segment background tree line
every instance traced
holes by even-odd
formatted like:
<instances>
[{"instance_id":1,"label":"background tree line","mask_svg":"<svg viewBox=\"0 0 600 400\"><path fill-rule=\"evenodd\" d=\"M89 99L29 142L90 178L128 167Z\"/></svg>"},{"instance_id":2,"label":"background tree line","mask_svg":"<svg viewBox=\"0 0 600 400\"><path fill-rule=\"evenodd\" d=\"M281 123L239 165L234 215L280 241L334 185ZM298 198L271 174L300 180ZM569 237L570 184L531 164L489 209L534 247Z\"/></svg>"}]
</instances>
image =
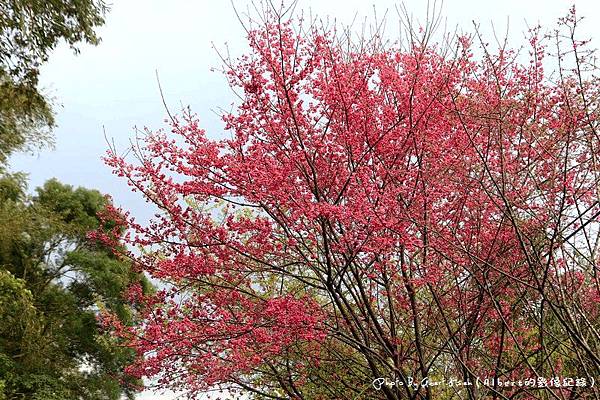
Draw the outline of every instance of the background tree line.
<instances>
[{"instance_id":1,"label":"background tree line","mask_svg":"<svg viewBox=\"0 0 600 400\"><path fill-rule=\"evenodd\" d=\"M136 317L136 311L123 296L124 288L137 281L147 291L151 290L148 281L127 262L115 256L113 249L88 236L88 232L98 230L119 235L124 232L115 219L103 218L103 211L112 201L97 190L73 187L53 179L29 193L26 174L9 172L9 155L19 151L33 151L52 145L52 129L55 124L52 103L40 90L38 84L40 69L58 43L65 42L77 52L79 43L99 44L96 29L103 24L108 9L104 1L84 0L40 1L35 0L10 0L0 2L0 399L70 400L75 399L119 399L123 394L132 399L140 382L124 374L123 368L133 360L134 351L117 345L116 339L104 332L97 318L100 313L110 311L124 324L132 324Z\"/></svg>"}]
</instances>

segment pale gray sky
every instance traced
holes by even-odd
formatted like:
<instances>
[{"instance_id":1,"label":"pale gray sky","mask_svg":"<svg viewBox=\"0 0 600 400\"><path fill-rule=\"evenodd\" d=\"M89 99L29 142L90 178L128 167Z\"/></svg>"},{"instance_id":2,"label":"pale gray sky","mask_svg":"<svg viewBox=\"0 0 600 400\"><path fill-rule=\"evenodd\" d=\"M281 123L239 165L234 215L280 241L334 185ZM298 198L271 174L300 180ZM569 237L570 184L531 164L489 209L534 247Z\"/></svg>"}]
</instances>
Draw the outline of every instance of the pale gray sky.
<instances>
[{"instance_id":1,"label":"pale gray sky","mask_svg":"<svg viewBox=\"0 0 600 400\"><path fill-rule=\"evenodd\" d=\"M30 185L34 188L53 176L65 183L95 188L112 195L116 203L144 221L150 214L146 203L136 194L131 193L124 182L112 176L110 170L99 160L107 148L103 131L123 149L134 135L133 127L161 128L165 114L155 79L155 70L159 71L162 87L170 109L177 110L181 104L190 106L199 116L204 127L211 135L218 136L222 131L221 121L211 110L219 107L228 108L233 99L224 79L218 72L210 72L210 68L220 66L219 58L210 43L222 50L227 42L235 55L246 50L243 31L228 0L115 0L105 26L99 31L103 39L98 47L84 46L80 55L76 56L65 46L57 48L42 71L41 83L62 107L57 108L56 149L33 156L17 155L12 158L12 170L30 172ZM600 6L597 0L445 0L442 10L449 26L458 26L467 32L472 29L472 20L479 21L484 33L490 34L492 22L502 33L510 20L510 37L517 42L526 28L525 20L530 25L540 24L551 29L558 17L565 15L570 5L575 3L579 15L586 17L580 33L593 38L594 47L600 47ZM350 23L355 16L372 17L374 5L379 16L389 9L388 21L394 18L397 1L387 0L300 0L298 7L323 17L334 17L342 23ZM408 0L403 3L417 17L424 17L427 0ZM140 400L171 400L173 396L146 392L139 396ZM236 8L245 10L248 0L234 0Z\"/></svg>"}]
</instances>

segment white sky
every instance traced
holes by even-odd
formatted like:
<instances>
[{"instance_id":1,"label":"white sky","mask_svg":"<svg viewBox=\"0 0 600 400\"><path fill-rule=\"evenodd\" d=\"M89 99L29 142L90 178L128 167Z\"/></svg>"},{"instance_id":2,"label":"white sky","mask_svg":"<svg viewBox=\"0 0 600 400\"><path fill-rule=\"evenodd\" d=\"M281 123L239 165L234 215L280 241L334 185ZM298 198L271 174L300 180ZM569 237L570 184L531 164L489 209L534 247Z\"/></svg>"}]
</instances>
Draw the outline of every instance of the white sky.
<instances>
[{"instance_id":1,"label":"white sky","mask_svg":"<svg viewBox=\"0 0 600 400\"><path fill-rule=\"evenodd\" d=\"M62 107L57 107L56 149L36 155L17 155L12 158L12 170L29 172L32 189L53 176L65 183L95 188L112 195L116 203L144 221L150 214L147 204L136 194L130 193L124 181L118 180L100 160L107 147L103 131L123 149L134 136L133 126L160 128L165 115L155 79L155 70L159 72L164 94L171 110L176 112L181 104L190 106L199 116L202 124L209 134L217 136L222 132L222 123L211 110L221 107L228 108L233 99L224 79L218 72L210 72L210 68L220 66L219 60L211 45L212 41L221 50L227 42L235 55L245 50L244 35L229 0L114 0L114 4L100 35L104 38L98 47L84 46L80 55L76 56L65 46L58 47L42 70L41 83ZM570 4L575 3L578 15L586 17L580 33L593 39L592 44L600 48L600 1L589 0L445 0L442 10L448 25L470 31L473 19L480 23L483 32L490 34L492 21L502 34L508 21L510 26L509 37L518 42L526 28L525 20L530 26L539 23L551 29L557 18L566 14ZM395 15L394 6L399 2L388 0L369 1L361 0L300 0L298 7L323 17L330 16L343 23L350 23L355 16L372 17L374 5L379 16L390 9L389 22ZM424 17L427 0L408 0L403 3L418 17ZM172 400L172 395L156 395L146 392L139 396L140 400ZM236 7L243 11L248 3L244 0L233 0Z\"/></svg>"}]
</instances>

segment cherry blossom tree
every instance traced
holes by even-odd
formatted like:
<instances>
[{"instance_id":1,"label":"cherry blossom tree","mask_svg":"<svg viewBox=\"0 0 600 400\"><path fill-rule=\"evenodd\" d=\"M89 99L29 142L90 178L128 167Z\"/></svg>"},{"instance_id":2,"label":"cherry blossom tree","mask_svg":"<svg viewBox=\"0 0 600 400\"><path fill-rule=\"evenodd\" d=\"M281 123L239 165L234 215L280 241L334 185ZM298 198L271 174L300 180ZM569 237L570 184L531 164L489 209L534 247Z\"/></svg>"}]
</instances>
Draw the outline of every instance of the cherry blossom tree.
<instances>
[{"instance_id":1,"label":"cherry blossom tree","mask_svg":"<svg viewBox=\"0 0 600 400\"><path fill-rule=\"evenodd\" d=\"M307 22L284 9L267 9L247 25L249 53L235 60L224 58L225 73L240 101L232 112L223 114L226 133L221 139L209 138L192 112L170 117L168 131L148 131L128 159L111 148L105 162L158 210L154 219L145 226L128 217L130 257L140 270L165 283L162 291L146 296L134 285L127 295L145 309L145 324L130 329L107 315L106 324L139 352L138 362L130 367L130 374L155 378L159 386L188 390L191 397L214 388L232 388L260 399L545 399L600 398L593 382L600 375L599 176L598 96L600 87L592 51L574 35L579 20L573 9L549 35L533 28L528 43L520 49L488 45L478 33L434 43L431 26L419 30L408 24L404 43L386 43L377 32L359 40L324 23Z\"/></svg>"}]
</instances>

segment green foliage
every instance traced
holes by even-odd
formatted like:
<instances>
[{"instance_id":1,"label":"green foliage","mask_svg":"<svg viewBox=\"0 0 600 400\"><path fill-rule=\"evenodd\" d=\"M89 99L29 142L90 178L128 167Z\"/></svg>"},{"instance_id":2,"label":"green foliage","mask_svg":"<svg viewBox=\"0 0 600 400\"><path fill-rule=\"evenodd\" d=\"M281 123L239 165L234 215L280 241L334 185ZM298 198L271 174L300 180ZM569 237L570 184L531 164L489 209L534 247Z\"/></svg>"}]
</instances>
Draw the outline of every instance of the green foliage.
<instances>
[{"instance_id":1,"label":"green foliage","mask_svg":"<svg viewBox=\"0 0 600 400\"><path fill-rule=\"evenodd\" d=\"M104 335L96 317L101 309L113 312L126 324L134 323L136 312L124 299L122 293L131 284L137 282L147 288L151 287L143 276L132 270L130 264L117 258L104 244L88 238L87 232L113 225L114 221L100 221L98 214L107 204L107 199L97 191L72 187L51 179L31 197L26 197L23 176L18 174L0 177L0 398L13 399L119 399L122 393L132 399L136 382L124 375L123 369L133 358L131 350L121 347L115 339Z\"/></svg>"},{"instance_id":2,"label":"green foliage","mask_svg":"<svg viewBox=\"0 0 600 400\"><path fill-rule=\"evenodd\" d=\"M4 163L12 151L36 148L51 142L50 130L55 123L51 105L48 100L38 89L39 68L47 60L50 53L62 39L78 52L77 43L86 42L95 45L100 41L94 30L103 24L107 8L102 0L9 0L0 2L0 163Z\"/></svg>"},{"instance_id":3,"label":"green foliage","mask_svg":"<svg viewBox=\"0 0 600 400\"><path fill-rule=\"evenodd\" d=\"M0 26L2 30L0 37L0 63L4 66L7 73L30 80L36 78L39 65L47 60L49 52L53 49L60 40L64 40L77 51L76 44L82 41L97 45L99 39L94 30L104 24L104 16L107 10L107 6L103 1L89 0L9 0L0 3Z\"/></svg>"},{"instance_id":4,"label":"green foliage","mask_svg":"<svg viewBox=\"0 0 600 400\"><path fill-rule=\"evenodd\" d=\"M130 350L121 347L112 339L105 337L96 319L100 309L115 312L125 324L134 322L135 312L122 298L122 292L130 283L142 281L145 288L150 285L124 261L116 259L111 250L102 244L88 238L86 233L103 227L97 214L108 202L98 191L72 187L52 180L37 190L35 197L27 196L25 174L8 174L5 170L6 161L13 151L30 150L50 143L54 117L50 102L38 89L39 69L59 42L64 41L77 52L79 43L84 42L95 45L100 41L94 30L103 24L107 8L102 0L9 0L0 2L0 400L17 399L119 399L122 393L131 398L134 392L129 385L136 383L125 377L122 370L133 356Z\"/></svg>"},{"instance_id":5,"label":"green foliage","mask_svg":"<svg viewBox=\"0 0 600 400\"><path fill-rule=\"evenodd\" d=\"M0 203L4 204L8 200L15 202L24 198L27 184L26 175L22 173L16 173L14 174L5 174L0 176Z\"/></svg>"},{"instance_id":6,"label":"green foliage","mask_svg":"<svg viewBox=\"0 0 600 400\"><path fill-rule=\"evenodd\" d=\"M50 105L46 98L38 91L37 87L27 83L16 82L3 70L0 64L0 162L5 162L8 156L15 150L31 150L42 147L46 144L51 143L50 129L54 126L54 116Z\"/></svg>"}]
</instances>

